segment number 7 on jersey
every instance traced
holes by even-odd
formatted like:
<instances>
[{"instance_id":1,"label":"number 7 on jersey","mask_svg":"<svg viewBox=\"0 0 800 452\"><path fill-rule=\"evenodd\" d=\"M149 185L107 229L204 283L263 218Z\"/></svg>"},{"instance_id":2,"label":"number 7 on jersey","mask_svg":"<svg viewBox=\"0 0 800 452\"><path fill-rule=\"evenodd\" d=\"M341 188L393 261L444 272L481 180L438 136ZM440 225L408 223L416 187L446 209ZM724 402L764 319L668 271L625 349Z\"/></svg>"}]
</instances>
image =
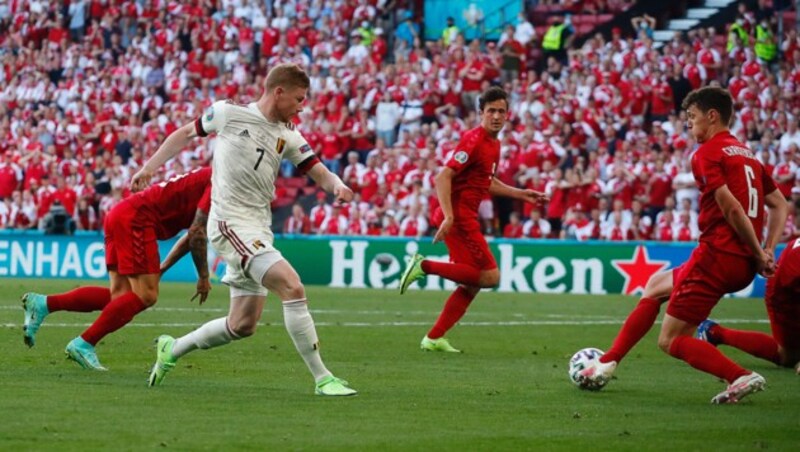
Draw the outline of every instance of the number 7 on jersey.
<instances>
[{"instance_id":1,"label":"number 7 on jersey","mask_svg":"<svg viewBox=\"0 0 800 452\"><path fill-rule=\"evenodd\" d=\"M256 152L260 154L255 165L253 169L257 171L266 151L267 150L260 148L256 148Z\"/></svg>"}]
</instances>

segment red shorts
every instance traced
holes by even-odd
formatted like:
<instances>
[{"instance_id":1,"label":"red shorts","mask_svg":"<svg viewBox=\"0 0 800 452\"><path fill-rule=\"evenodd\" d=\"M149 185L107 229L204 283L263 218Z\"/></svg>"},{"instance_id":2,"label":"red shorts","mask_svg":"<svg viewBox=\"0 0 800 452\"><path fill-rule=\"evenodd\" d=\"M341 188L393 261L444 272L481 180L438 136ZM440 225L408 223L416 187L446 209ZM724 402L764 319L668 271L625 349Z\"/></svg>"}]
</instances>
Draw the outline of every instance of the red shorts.
<instances>
[{"instance_id":1,"label":"red shorts","mask_svg":"<svg viewBox=\"0 0 800 452\"><path fill-rule=\"evenodd\" d=\"M491 270L497 268L496 262L481 231L477 217L474 221L468 220L455 223L449 232L445 237L445 243L449 251L450 261L454 263L465 264L480 270ZM430 219L434 227L438 227L443 219L443 215L441 208L437 208Z\"/></svg>"},{"instance_id":2,"label":"red shorts","mask_svg":"<svg viewBox=\"0 0 800 452\"><path fill-rule=\"evenodd\" d=\"M742 290L751 283L756 274L756 267L752 258L725 253L712 250L707 244L701 243L692 253L688 261L673 270L673 289L667 308L667 314L691 324L697 325L707 318L718 301L726 294Z\"/></svg>"},{"instance_id":3,"label":"red shorts","mask_svg":"<svg viewBox=\"0 0 800 452\"><path fill-rule=\"evenodd\" d=\"M124 201L107 214L104 225L106 260L106 264L109 271L115 271L122 275L160 274L160 260L156 232L152 222L147 220L141 212L133 206Z\"/></svg>"},{"instance_id":4,"label":"red shorts","mask_svg":"<svg viewBox=\"0 0 800 452\"><path fill-rule=\"evenodd\" d=\"M768 279L766 290L765 302L771 325L772 334L777 343L786 350L795 351L800 351L800 293L795 289L797 285L784 264L779 266L777 274L772 278Z\"/></svg>"}]
</instances>

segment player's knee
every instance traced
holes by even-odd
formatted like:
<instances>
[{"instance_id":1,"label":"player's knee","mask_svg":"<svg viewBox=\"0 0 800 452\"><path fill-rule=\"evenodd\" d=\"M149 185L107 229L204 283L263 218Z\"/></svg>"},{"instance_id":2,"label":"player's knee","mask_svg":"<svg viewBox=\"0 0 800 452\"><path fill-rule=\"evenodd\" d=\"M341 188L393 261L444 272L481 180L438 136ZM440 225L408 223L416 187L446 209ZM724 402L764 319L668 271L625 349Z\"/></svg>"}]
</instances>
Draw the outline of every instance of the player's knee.
<instances>
[{"instance_id":1,"label":"player's knee","mask_svg":"<svg viewBox=\"0 0 800 452\"><path fill-rule=\"evenodd\" d=\"M470 296L474 297L475 296L480 292L481 288L479 287L471 286L467 286L461 285L460 287L467 292Z\"/></svg>"},{"instance_id":2,"label":"player's knee","mask_svg":"<svg viewBox=\"0 0 800 452\"><path fill-rule=\"evenodd\" d=\"M670 336L663 334L661 334L658 339L658 347L665 353L670 354L670 347L674 338Z\"/></svg>"},{"instance_id":3,"label":"player's knee","mask_svg":"<svg viewBox=\"0 0 800 452\"><path fill-rule=\"evenodd\" d=\"M148 307L155 305L158 299L158 289L154 290L146 290L141 293L137 294L143 304Z\"/></svg>"},{"instance_id":4,"label":"player's knee","mask_svg":"<svg viewBox=\"0 0 800 452\"><path fill-rule=\"evenodd\" d=\"M499 285L500 280L500 276L499 271L495 271L487 272L482 273L480 279L480 284L482 288L493 288Z\"/></svg>"},{"instance_id":5,"label":"player's knee","mask_svg":"<svg viewBox=\"0 0 800 452\"><path fill-rule=\"evenodd\" d=\"M283 285L280 290L277 294L283 301L290 300L299 300L305 298L305 292L303 284L298 280L294 281L286 281Z\"/></svg>"},{"instance_id":6,"label":"player's knee","mask_svg":"<svg viewBox=\"0 0 800 452\"><path fill-rule=\"evenodd\" d=\"M240 319L236 320L228 319L228 325L232 334L234 335L235 339L239 339L244 338L251 336L256 333L257 326L257 322L246 319Z\"/></svg>"}]
</instances>

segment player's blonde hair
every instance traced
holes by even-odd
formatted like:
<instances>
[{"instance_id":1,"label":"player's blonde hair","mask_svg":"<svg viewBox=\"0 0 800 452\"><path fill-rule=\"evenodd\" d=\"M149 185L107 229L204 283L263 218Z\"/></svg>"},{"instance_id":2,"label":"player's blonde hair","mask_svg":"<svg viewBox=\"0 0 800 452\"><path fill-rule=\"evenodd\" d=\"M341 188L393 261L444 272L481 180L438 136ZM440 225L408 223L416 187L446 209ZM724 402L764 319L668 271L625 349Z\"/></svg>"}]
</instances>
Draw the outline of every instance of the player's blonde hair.
<instances>
[{"instance_id":1,"label":"player's blonde hair","mask_svg":"<svg viewBox=\"0 0 800 452\"><path fill-rule=\"evenodd\" d=\"M277 87L290 88L309 88L310 84L309 78L303 68L296 64L287 63L278 65L272 68L267 75L265 82L265 91L270 92Z\"/></svg>"}]
</instances>

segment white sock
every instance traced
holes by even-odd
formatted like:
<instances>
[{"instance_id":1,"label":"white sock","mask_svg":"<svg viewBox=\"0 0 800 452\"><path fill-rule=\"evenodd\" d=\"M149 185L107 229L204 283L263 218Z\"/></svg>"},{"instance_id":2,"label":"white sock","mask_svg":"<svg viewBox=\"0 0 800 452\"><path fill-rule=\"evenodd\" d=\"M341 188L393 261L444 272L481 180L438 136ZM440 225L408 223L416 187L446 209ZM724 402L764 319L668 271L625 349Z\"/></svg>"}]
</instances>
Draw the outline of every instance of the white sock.
<instances>
[{"instance_id":1,"label":"white sock","mask_svg":"<svg viewBox=\"0 0 800 452\"><path fill-rule=\"evenodd\" d=\"M189 333L175 340L173 347L172 354L176 359L196 349L207 349L217 347L228 343L239 338L232 333L228 327L227 322L227 317L222 317L208 322Z\"/></svg>"},{"instance_id":2,"label":"white sock","mask_svg":"<svg viewBox=\"0 0 800 452\"><path fill-rule=\"evenodd\" d=\"M318 381L325 377L332 375L323 363L320 356L318 339L313 320L309 312L306 299L283 301L283 309L285 326L297 349L316 381Z\"/></svg>"}]
</instances>

